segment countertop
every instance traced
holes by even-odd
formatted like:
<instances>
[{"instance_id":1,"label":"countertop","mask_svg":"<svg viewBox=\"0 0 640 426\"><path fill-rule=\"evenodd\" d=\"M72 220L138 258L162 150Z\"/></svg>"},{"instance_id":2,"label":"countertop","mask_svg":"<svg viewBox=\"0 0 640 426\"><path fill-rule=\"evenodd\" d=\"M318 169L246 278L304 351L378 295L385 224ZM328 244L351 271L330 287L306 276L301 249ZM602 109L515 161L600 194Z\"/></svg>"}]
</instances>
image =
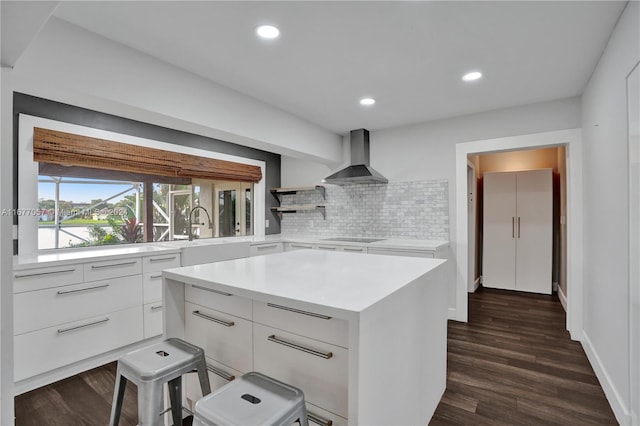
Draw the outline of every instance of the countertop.
<instances>
[{"instance_id":1,"label":"countertop","mask_svg":"<svg viewBox=\"0 0 640 426\"><path fill-rule=\"evenodd\" d=\"M436 250L449 246L447 241L390 238L372 243L358 243L332 240L326 237L276 234L264 236L251 236L216 238L198 239L191 241L183 240L160 242L144 243L132 245L53 250L37 254L23 254L13 257L13 267L15 271L30 268L69 264L77 262L124 258L138 255L143 256L164 253L175 253L180 251L182 247L204 245L217 245L242 242L252 245L257 245L278 242L293 242L313 244L325 244L349 246L359 246L386 249L409 250Z\"/></svg>"},{"instance_id":2,"label":"countertop","mask_svg":"<svg viewBox=\"0 0 640 426\"><path fill-rule=\"evenodd\" d=\"M393 256L364 256L360 254L340 252L330 252L311 250L297 250L274 254L164 270L162 276L173 280L220 290L256 300L272 301L276 298L282 301L291 300L330 308L348 313L357 313L378 302L419 277L431 271L446 261L441 259L430 259Z\"/></svg>"}]
</instances>

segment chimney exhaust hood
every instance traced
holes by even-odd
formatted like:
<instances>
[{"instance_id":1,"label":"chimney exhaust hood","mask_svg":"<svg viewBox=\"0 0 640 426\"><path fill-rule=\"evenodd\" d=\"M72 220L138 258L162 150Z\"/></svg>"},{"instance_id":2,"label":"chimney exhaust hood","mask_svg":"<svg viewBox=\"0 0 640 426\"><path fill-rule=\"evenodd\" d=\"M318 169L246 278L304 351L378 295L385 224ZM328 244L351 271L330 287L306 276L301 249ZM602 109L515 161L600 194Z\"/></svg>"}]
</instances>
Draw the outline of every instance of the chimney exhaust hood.
<instances>
[{"instance_id":1,"label":"chimney exhaust hood","mask_svg":"<svg viewBox=\"0 0 640 426\"><path fill-rule=\"evenodd\" d=\"M369 131L365 129L358 129L350 131L351 162L349 166L334 173L323 180L326 183L339 185L362 184L375 184L388 183L388 180L370 166L369 137Z\"/></svg>"}]
</instances>

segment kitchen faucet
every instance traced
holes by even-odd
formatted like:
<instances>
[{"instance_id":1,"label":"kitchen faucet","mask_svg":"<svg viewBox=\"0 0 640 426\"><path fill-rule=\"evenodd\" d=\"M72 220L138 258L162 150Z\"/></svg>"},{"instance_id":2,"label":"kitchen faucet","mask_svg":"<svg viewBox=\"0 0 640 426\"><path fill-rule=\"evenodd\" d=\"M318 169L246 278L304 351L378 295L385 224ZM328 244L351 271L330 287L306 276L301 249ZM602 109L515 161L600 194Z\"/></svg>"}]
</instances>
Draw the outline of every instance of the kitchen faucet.
<instances>
[{"instance_id":1,"label":"kitchen faucet","mask_svg":"<svg viewBox=\"0 0 640 426\"><path fill-rule=\"evenodd\" d=\"M208 228L213 230L213 226L208 212L204 207L197 205L190 210L188 218L188 240L191 241L193 240L192 221L192 216L194 211L198 209L202 209L205 213L207 217L208 221ZM202 226L205 223L201 223Z\"/></svg>"}]
</instances>

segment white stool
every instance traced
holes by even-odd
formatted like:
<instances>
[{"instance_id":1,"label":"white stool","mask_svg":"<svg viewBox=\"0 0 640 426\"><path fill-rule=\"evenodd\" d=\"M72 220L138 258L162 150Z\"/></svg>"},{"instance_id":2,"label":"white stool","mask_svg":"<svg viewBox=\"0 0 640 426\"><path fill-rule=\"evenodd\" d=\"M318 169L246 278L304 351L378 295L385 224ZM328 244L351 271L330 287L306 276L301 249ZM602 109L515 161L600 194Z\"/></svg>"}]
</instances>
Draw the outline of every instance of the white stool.
<instances>
[{"instance_id":1,"label":"white stool","mask_svg":"<svg viewBox=\"0 0 640 426\"><path fill-rule=\"evenodd\" d=\"M250 372L229 383L207 396L197 401L195 405L193 426L289 426L297 420L301 426L308 426L307 416L303 392L296 388L259 373L255 372Z\"/></svg>"},{"instance_id":2,"label":"white stool","mask_svg":"<svg viewBox=\"0 0 640 426\"><path fill-rule=\"evenodd\" d=\"M154 426L163 424L162 412L163 402L163 383L168 383L169 392L173 421L175 426L182 425L182 374L197 371L203 395L211 393L204 352L201 348L179 339L173 338L145 348L131 352L118 360L115 386L110 421L110 426L117 426L119 422L127 379L136 384L138 388L138 426Z\"/></svg>"}]
</instances>

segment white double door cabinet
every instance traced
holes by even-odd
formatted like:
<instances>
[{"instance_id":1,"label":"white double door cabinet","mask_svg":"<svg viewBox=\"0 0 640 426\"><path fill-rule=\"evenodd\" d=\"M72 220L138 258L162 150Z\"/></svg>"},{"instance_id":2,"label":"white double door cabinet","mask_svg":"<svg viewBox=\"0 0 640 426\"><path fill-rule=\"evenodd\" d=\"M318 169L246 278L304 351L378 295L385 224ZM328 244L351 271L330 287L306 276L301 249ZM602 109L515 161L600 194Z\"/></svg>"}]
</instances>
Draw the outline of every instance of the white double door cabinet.
<instances>
[{"instance_id":1,"label":"white double door cabinet","mask_svg":"<svg viewBox=\"0 0 640 426\"><path fill-rule=\"evenodd\" d=\"M483 179L484 190L483 247L483 287L507 289L539 293L551 294L552 288L553 189L551 168L527 171L485 173Z\"/></svg>"}]
</instances>

